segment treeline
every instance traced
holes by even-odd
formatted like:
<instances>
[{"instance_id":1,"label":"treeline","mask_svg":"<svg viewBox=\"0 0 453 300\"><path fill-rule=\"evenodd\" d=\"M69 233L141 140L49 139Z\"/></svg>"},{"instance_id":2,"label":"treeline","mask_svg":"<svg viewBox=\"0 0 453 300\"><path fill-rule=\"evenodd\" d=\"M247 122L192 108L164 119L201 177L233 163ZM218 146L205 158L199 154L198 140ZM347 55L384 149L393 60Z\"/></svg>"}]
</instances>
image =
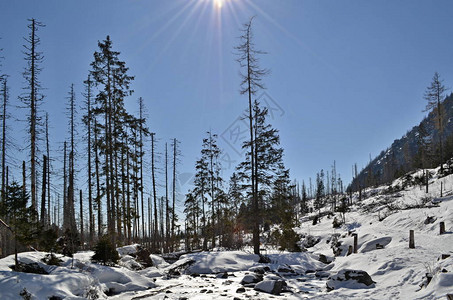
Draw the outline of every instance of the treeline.
<instances>
[{"instance_id":1,"label":"treeline","mask_svg":"<svg viewBox=\"0 0 453 300\"><path fill-rule=\"evenodd\" d=\"M67 102L68 134L63 143L63 149L52 149L57 141L51 141L49 135L49 123L52 115L42 111L41 105L46 101L39 75L45 65L40 47L39 31L45 26L34 19L29 19L29 35L25 38L23 75L25 84L19 97L20 104L12 104L7 74L1 75L1 119L2 123L1 152L1 197L0 207L2 256L13 253L15 248L20 250L32 247L44 250L63 248L72 253L79 247L91 249L95 242L105 235L116 245L127 244L134 242L146 243L155 252L169 251L173 249L179 230L175 210L177 165L179 153L179 141L175 138L165 144L164 162L158 159L156 134L146 126L146 110L143 97L138 99L139 112L136 116L125 109L125 101L133 95L131 84L134 80L125 62L120 59L120 52L116 51L109 36L98 44L84 82L83 101L78 101L77 93L73 83L69 87ZM10 129L16 126L18 121L26 121L27 127L26 144L19 147L12 144ZM14 121L9 110L14 106L21 106L21 117ZM19 148L27 149L26 160L21 163L16 162L17 154ZM152 188L148 192L144 184L150 180ZM10 174L21 174L20 181L10 178L18 178ZM151 165L151 170L144 167ZM84 111L77 112L79 107Z\"/></svg>"},{"instance_id":2,"label":"treeline","mask_svg":"<svg viewBox=\"0 0 453 300\"><path fill-rule=\"evenodd\" d=\"M422 120L419 125L415 126L400 139L394 141L390 148L383 151L375 158L369 162L367 166L357 173L357 165L353 166L353 179L351 185L347 188L352 191L360 191L365 188L389 183L409 172L419 169L426 169L441 166L440 172L444 175L453 173L453 167L451 159L453 156L453 124L450 119L453 115L453 94L447 95L448 90L445 86L439 74L436 71L430 84L426 89L424 96L427 104L424 111L428 112L427 117ZM426 173L425 178L420 179L422 183L427 181L430 174Z\"/></svg>"}]
</instances>

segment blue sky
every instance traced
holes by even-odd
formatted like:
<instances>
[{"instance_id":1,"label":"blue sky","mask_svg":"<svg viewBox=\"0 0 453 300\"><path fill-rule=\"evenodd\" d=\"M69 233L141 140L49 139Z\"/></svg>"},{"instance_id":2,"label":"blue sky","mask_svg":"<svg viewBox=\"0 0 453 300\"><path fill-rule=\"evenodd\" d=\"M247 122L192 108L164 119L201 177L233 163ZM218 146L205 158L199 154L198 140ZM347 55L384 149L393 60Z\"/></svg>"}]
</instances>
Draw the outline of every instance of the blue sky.
<instances>
[{"instance_id":1,"label":"blue sky","mask_svg":"<svg viewBox=\"0 0 453 300\"><path fill-rule=\"evenodd\" d=\"M143 97L148 111L148 125L159 139L159 150L163 152L164 143L175 137L181 141L182 156L179 171L187 177L193 172L195 160L199 156L202 139L208 129L221 135L220 145L233 164L224 163L227 176L243 157L235 153L234 141L225 131L231 127L247 106L247 98L239 94L239 66L235 59L234 51L242 25L255 15L254 28L256 47L269 53L261 57L261 66L272 70L264 81L267 87L265 97L276 111L270 122L279 129L287 167L291 169L292 178L306 181L321 169L330 169L334 159L345 182L351 180L351 167L356 162L361 169L368 162L370 153L373 158L423 118L425 103L423 94L435 71L439 72L448 87L453 86L453 32L453 1L379 1L225 0L220 10L214 0L86 1L4 1L0 3L0 44L4 58L1 71L9 75L11 103L15 104L23 86L21 74L25 65L22 52L23 39L28 33L27 18L35 18L46 25L39 33L44 60L40 77L46 98L42 108L50 114L51 138L55 157L67 133L67 121L64 114L67 94L71 83L75 84L78 101L82 101L82 81L86 78L97 42L110 35L117 50L136 78L132 86L135 92L126 102L131 112L137 112L137 97ZM22 124L16 125L13 132L24 132ZM13 113L19 118L25 112L17 110ZM183 186L182 192L190 186Z\"/></svg>"}]
</instances>

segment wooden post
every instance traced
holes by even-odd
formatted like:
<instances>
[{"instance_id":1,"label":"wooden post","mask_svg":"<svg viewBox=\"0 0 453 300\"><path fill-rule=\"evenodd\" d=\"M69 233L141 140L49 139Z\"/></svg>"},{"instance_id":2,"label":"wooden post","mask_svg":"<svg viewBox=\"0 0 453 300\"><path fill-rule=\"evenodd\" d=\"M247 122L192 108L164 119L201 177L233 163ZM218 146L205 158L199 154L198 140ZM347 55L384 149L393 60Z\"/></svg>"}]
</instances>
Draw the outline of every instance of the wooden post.
<instances>
[{"instance_id":1,"label":"wooden post","mask_svg":"<svg viewBox=\"0 0 453 300\"><path fill-rule=\"evenodd\" d=\"M445 222L440 222L440 233L441 235L445 233Z\"/></svg>"},{"instance_id":2,"label":"wooden post","mask_svg":"<svg viewBox=\"0 0 453 300\"><path fill-rule=\"evenodd\" d=\"M409 235L409 247L410 249L414 249L415 247L414 232L414 230L410 230Z\"/></svg>"},{"instance_id":3,"label":"wooden post","mask_svg":"<svg viewBox=\"0 0 453 300\"><path fill-rule=\"evenodd\" d=\"M353 234L354 239L354 243L353 250L354 253L357 253L358 243L358 234L356 233Z\"/></svg>"},{"instance_id":4,"label":"wooden post","mask_svg":"<svg viewBox=\"0 0 453 300\"><path fill-rule=\"evenodd\" d=\"M353 246L351 245L349 245L348 249L347 256L351 255L353 252Z\"/></svg>"},{"instance_id":5,"label":"wooden post","mask_svg":"<svg viewBox=\"0 0 453 300\"><path fill-rule=\"evenodd\" d=\"M441 199L443 196L443 182L441 182L441 186L440 195Z\"/></svg>"}]
</instances>

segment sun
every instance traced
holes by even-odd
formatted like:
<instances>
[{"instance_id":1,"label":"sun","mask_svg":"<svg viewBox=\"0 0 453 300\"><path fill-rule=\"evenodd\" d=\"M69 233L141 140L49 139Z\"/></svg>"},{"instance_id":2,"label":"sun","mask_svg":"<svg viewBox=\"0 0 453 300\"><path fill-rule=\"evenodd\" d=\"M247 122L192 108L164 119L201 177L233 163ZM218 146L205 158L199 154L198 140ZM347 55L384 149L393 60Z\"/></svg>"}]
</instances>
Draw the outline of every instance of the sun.
<instances>
[{"instance_id":1,"label":"sun","mask_svg":"<svg viewBox=\"0 0 453 300\"><path fill-rule=\"evenodd\" d=\"M219 9L221 9L224 4L225 0L213 0L214 2L215 7Z\"/></svg>"}]
</instances>

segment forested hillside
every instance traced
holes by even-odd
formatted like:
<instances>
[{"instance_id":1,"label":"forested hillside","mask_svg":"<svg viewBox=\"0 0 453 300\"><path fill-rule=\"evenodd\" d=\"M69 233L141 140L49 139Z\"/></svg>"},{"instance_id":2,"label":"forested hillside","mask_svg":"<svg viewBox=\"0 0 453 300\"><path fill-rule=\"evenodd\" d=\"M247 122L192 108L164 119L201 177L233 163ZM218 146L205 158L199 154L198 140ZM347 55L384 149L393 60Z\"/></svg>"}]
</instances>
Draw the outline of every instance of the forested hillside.
<instances>
[{"instance_id":1,"label":"forested hillside","mask_svg":"<svg viewBox=\"0 0 453 300\"><path fill-rule=\"evenodd\" d=\"M355 176L350 186L352 190L356 191L362 188L390 182L408 172L420 168L431 168L442 163L446 163L448 158L453 157L453 122L451 122L453 114L453 94L449 94L441 103L442 125L442 130L439 129L436 109L432 111L417 125L410 130L402 137L394 141L390 147L383 151ZM451 166L449 165L443 172L451 173ZM440 136L442 139L442 159L440 153Z\"/></svg>"}]
</instances>

